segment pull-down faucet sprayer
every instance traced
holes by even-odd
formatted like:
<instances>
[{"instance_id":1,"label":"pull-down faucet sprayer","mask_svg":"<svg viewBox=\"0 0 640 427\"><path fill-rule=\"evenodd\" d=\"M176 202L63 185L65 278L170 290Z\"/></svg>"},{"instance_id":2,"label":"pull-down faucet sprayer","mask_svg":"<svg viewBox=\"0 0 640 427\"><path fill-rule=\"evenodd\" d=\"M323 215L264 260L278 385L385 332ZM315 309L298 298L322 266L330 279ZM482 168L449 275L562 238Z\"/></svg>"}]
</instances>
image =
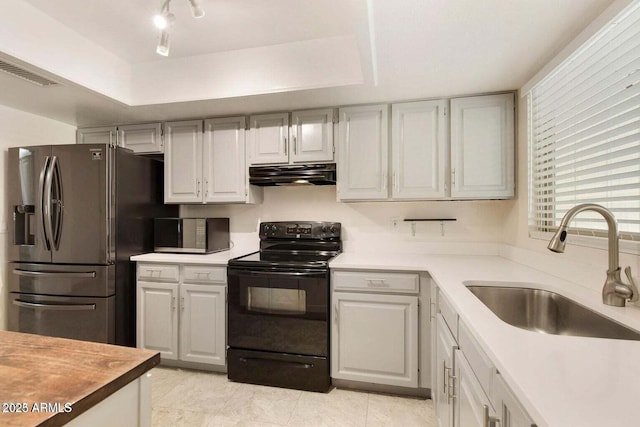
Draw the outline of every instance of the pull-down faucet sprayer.
<instances>
[{"instance_id":1,"label":"pull-down faucet sprayer","mask_svg":"<svg viewBox=\"0 0 640 427\"><path fill-rule=\"evenodd\" d=\"M619 246L618 225L613 213L601 205L587 203L577 205L568 211L564 216L558 229L548 244L548 249L554 252L563 253L565 248L567 235L568 224L578 213L588 210L596 212L600 214L605 218L608 228L608 248L609 266L607 272L607 276L602 292L604 304L613 306L624 307L627 300L634 302L640 298L640 295L632 277L630 267L626 267L625 272L630 284L625 283L621 280L619 261Z\"/></svg>"}]
</instances>

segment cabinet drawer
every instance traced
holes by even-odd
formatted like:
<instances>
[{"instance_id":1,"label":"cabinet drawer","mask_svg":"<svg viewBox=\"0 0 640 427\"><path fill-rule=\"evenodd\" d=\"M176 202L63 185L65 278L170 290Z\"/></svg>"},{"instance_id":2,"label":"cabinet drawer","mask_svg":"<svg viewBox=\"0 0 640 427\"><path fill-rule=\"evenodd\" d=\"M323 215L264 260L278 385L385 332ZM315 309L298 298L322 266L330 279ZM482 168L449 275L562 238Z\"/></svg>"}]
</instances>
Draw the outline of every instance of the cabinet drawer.
<instances>
[{"instance_id":1,"label":"cabinet drawer","mask_svg":"<svg viewBox=\"0 0 640 427\"><path fill-rule=\"evenodd\" d=\"M179 265L173 265L150 263L138 263L138 278L142 279L160 281L164 281L179 282Z\"/></svg>"},{"instance_id":2,"label":"cabinet drawer","mask_svg":"<svg viewBox=\"0 0 640 427\"><path fill-rule=\"evenodd\" d=\"M459 327L459 340L458 338L459 347L464 353L478 380L487 396L492 396L493 388L493 379L496 372L495 368L490 360L474 339L464 322L460 322Z\"/></svg>"},{"instance_id":3,"label":"cabinet drawer","mask_svg":"<svg viewBox=\"0 0 640 427\"><path fill-rule=\"evenodd\" d=\"M404 293L417 294L419 291L419 274L413 273L366 272L362 271L354 272L350 271L333 271L333 285L335 290L366 290L369 292Z\"/></svg>"},{"instance_id":4,"label":"cabinet drawer","mask_svg":"<svg viewBox=\"0 0 640 427\"><path fill-rule=\"evenodd\" d=\"M448 300L442 293L440 289L438 289L438 310L444 318L446 323L455 339L458 340L458 318L457 314Z\"/></svg>"},{"instance_id":5,"label":"cabinet drawer","mask_svg":"<svg viewBox=\"0 0 640 427\"><path fill-rule=\"evenodd\" d=\"M183 281L186 283L226 283L226 267L218 267L203 265L185 265L183 268Z\"/></svg>"}]
</instances>

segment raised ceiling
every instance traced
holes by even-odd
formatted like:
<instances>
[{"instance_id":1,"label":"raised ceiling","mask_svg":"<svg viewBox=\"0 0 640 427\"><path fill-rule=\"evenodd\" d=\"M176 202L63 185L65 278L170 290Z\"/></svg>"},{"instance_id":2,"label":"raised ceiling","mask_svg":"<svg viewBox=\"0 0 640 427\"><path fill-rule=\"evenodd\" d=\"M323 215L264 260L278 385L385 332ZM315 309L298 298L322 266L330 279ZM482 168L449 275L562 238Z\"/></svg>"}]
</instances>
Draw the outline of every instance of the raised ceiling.
<instances>
[{"instance_id":1,"label":"raised ceiling","mask_svg":"<svg viewBox=\"0 0 640 427\"><path fill-rule=\"evenodd\" d=\"M62 82L58 87L41 88L0 73L0 104L81 126L151 120L163 120L360 103L437 97L515 89L521 86L610 4L612 0L397 0L200 0L207 15L197 20L192 18L187 0L172 0L171 9L177 18L171 36L171 53L167 59L156 55L157 31L152 26L151 17L160 7L160 0L105 0L88 2L81 0L11 0L0 16L0 57Z\"/></svg>"}]
</instances>

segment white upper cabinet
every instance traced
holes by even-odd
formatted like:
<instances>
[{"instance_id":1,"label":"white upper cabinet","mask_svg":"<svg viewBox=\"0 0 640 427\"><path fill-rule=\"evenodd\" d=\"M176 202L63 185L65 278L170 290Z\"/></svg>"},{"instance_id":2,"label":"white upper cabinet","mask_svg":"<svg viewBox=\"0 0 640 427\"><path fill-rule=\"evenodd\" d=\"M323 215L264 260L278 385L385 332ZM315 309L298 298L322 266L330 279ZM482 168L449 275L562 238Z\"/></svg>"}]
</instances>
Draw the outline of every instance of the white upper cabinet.
<instances>
[{"instance_id":1,"label":"white upper cabinet","mask_svg":"<svg viewBox=\"0 0 640 427\"><path fill-rule=\"evenodd\" d=\"M79 144L85 144L104 143L129 149L138 154L150 154L163 153L162 123L149 123L147 124L138 124L88 128L81 128L76 131L76 142Z\"/></svg>"},{"instance_id":2,"label":"white upper cabinet","mask_svg":"<svg viewBox=\"0 0 640 427\"><path fill-rule=\"evenodd\" d=\"M118 126L118 145L130 149L136 153L144 154L151 153L162 153L164 149L162 135L162 123L151 123L149 124L144 124L122 125Z\"/></svg>"},{"instance_id":3,"label":"white upper cabinet","mask_svg":"<svg viewBox=\"0 0 640 427\"><path fill-rule=\"evenodd\" d=\"M279 113L277 114L255 115L250 117L249 146L249 160L251 165L260 164L285 164L289 162L289 113Z\"/></svg>"},{"instance_id":4,"label":"white upper cabinet","mask_svg":"<svg viewBox=\"0 0 640 427\"><path fill-rule=\"evenodd\" d=\"M205 121L203 134L203 120L171 122L165 123L166 138L165 157L165 203L259 203L262 199L262 189L248 184L245 150L245 117L233 117L229 118L210 119Z\"/></svg>"},{"instance_id":5,"label":"white upper cabinet","mask_svg":"<svg viewBox=\"0 0 640 427\"><path fill-rule=\"evenodd\" d=\"M339 113L339 152L337 177L338 181L338 199L343 201L356 200L375 200L386 199L388 195L388 107L386 104L340 108Z\"/></svg>"},{"instance_id":6,"label":"white upper cabinet","mask_svg":"<svg viewBox=\"0 0 640 427\"><path fill-rule=\"evenodd\" d=\"M204 176L204 202L241 202L245 200L247 188L247 174L245 160L245 117L240 117L204 120L204 130L203 170Z\"/></svg>"},{"instance_id":7,"label":"white upper cabinet","mask_svg":"<svg viewBox=\"0 0 640 427\"><path fill-rule=\"evenodd\" d=\"M117 126L105 126L103 127L79 128L76 132L76 143L81 144L95 144L104 143L112 145L116 145L117 139Z\"/></svg>"},{"instance_id":8,"label":"white upper cabinet","mask_svg":"<svg viewBox=\"0 0 640 427\"><path fill-rule=\"evenodd\" d=\"M202 202L202 158L203 136L203 122L199 120L189 121L169 122L165 123L166 134L164 187L165 195L164 199L165 203L183 203Z\"/></svg>"},{"instance_id":9,"label":"white upper cabinet","mask_svg":"<svg viewBox=\"0 0 640 427\"><path fill-rule=\"evenodd\" d=\"M249 160L249 165L276 164L286 164L320 162L332 162L334 157L333 130L334 109L321 109L319 110L296 111L291 114L291 127L289 127L289 113L257 115L250 116L250 127L248 140Z\"/></svg>"},{"instance_id":10,"label":"white upper cabinet","mask_svg":"<svg viewBox=\"0 0 640 427\"><path fill-rule=\"evenodd\" d=\"M452 184L451 197L455 199L476 199L509 198L514 196L514 94L502 94L451 99L451 180Z\"/></svg>"},{"instance_id":11,"label":"white upper cabinet","mask_svg":"<svg viewBox=\"0 0 640 427\"><path fill-rule=\"evenodd\" d=\"M324 162L333 161L334 155L333 123L334 119L334 109L322 109L320 110L297 111L292 113L291 130L291 143L292 147L290 156L293 163Z\"/></svg>"},{"instance_id":12,"label":"white upper cabinet","mask_svg":"<svg viewBox=\"0 0 640 427\"><path fill-rule=\"evenodd\" d=\"M401 200L443 198L447 196L445 182L448 157L447 152L446 127L446 100L435 100L392 104L392 185L391 195L392 199Z\"/></svg>"}]
</instances>

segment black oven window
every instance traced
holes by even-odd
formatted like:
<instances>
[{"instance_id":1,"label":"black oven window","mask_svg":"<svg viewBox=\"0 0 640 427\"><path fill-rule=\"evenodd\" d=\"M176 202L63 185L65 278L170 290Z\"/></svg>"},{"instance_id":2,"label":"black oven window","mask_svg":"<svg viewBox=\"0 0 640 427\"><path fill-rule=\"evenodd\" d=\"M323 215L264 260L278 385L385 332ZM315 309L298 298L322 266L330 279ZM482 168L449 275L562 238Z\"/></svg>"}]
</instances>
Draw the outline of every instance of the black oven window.
<instances>
[{"instance_id":1,"label":"black oven window","mask_svg":"<svg viewBox=\"0 0 640 427\"><path fill-rule=\"evenodd\" d=\"M301 289L266 288L249 286L247 289L247 307L248 311L253 312L290 315L298 315L306 313L306 291Z\"/></svg>"}]
</instances>

